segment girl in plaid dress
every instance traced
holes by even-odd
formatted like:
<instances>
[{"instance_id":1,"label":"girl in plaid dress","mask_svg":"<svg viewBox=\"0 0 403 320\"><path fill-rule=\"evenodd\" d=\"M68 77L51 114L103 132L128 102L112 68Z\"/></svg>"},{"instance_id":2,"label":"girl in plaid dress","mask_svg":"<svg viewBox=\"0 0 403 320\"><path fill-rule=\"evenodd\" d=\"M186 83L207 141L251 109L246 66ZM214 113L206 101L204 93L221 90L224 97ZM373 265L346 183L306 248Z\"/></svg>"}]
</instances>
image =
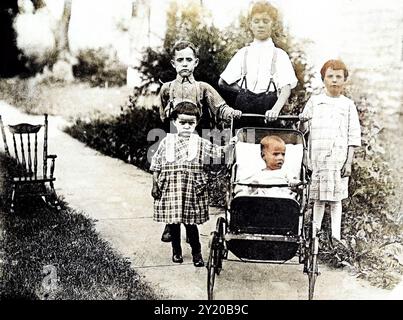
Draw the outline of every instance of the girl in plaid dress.
<instances>
[{"instance_id":1,"label":"girl in plaid dress","mask_svg":"<svg viewBox=\"0 0 403 320\"><path fill-rule=\"evenodd\" d=\"M211 158L221 158L230 146L220 147L213 144L209 141L201 138L194 132L197 124L200 119L200 111L192 101L183 101L178 104L172 113L172 118L178 133L167 135L161 142L152 159L150 168L153 172L153 184L152 195L154 199L154 221L170 224L173 254L171 259L175 263L183 263L180 239L180 224L184 223L190 245L192 249L193 262L196 267L205 266L202 257L197 224L201 224L209 220L208 203L207 179L203 164L210 163Z\"/></svg>"},{"instance_id":2,"label":"girl in plaid dress","mask_svg":"<svg viewBox=\"0 0 403 320\"><path fill-rule=\"evenodd\" d=\"M330 205L332 240L336 240L337 244L341 239L341 230L342 208L341 200L348 197L348 180L351 173L351 169L354 153L354 148L361 145L361 133L358 115L354 102L342 94L348 75L348 71L344 63L339 60L330 60L324 64L321 70L321 76L325 86L325 93L310 98L300 116L301 121L308 121L308 126L310 130L309 146L310 154L310 162L312 173L312 178L310 190L310 197L314 200L313 219L320 230L326 203Z\"/></svg>"}]
</instances>

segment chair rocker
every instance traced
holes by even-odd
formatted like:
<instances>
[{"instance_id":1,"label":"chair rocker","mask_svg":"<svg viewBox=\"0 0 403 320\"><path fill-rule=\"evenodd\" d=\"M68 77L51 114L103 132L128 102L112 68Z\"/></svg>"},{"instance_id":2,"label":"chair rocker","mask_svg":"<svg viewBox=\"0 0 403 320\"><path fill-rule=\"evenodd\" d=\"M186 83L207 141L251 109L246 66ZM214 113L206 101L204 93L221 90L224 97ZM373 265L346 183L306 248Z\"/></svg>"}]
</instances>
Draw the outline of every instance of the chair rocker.
<instances>
[{"instance_id":1,"label":"chair rocker","mask_svg":"<svg viewBox=\"0 0 403 320\"><path fill-rule=\"evenodd\" d=\"M32 125L34 124L22 123L4 126L0 115L0 125L3 138L5 152L7 156L15 160L17 165L17 170L13 174L11 182L12 187L11 196L10 213L14 212L17 199L19 198L40 196L45 202L59 210L60 207L54 187L54 182L56 179L54 175L56 155L48 154L48 115L44 114L44 124ZM7 142L7 137L5 129L9 129L7 135L11 135L13 143L13 154L11 154ZM42 128L44 132L42 138L39 133ZM40 149L42 153L42 158L40 155Z\"/></svg>"}]
</instances>

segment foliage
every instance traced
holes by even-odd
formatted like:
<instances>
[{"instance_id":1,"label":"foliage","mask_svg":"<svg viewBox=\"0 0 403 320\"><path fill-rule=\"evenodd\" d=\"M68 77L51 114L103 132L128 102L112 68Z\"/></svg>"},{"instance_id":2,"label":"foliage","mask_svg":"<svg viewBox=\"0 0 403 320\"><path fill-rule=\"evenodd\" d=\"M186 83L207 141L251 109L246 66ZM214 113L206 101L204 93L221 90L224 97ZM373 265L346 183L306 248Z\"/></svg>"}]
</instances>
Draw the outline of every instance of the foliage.
<instances>
[{"instance_id":1,"label":"foliage","mask_svg":"<svg viewBox=\"0 0 403 320\"><path fill-rule=\"evenodd\" d=\"M323 255L323 259L336 266L347 266L360 277L365 278L375 285L386 288L391 288L399 282L403 273L403 267L398 257L403 251L403 226L397 219L398 204L394 200L396 185L388 163L385 159L385 149L387 145L383 143L380 135L381 127L377 120L377 116L373 106L363 99L357 104L363 133L362 140L362 146L356 154L352 175L350 179L349 190L350 197L344 202L343 209L344 214L342 226L343 236L348 246L335 251L327 247Z\"/></svg>"},{"instance_id":2,"label":"foliage","mask_svg":"<svg viewBox=\"0 0 403 320\"><path fill-rule=\"evenodd\" d=\"M126 84L126 68L118 59L115 51L110 48L109 49L101 48L96 49L92 49L80 50L77 56L78 63L73 66L73 73L76 78L87 82L94 86L106 86L106 82L110 86L121 86Z\"/></svg>"},{"instance_id":3,"label":"foliage","mask_svg":"<svg viewBox=\"0 0 403 320\"><path fill-rule=\"evenodd\" d=\"M135 165L144 170L148 170L149 166L147 159L147 151L154 143L154 141L147 141L147 135L153 129L162 128L162 124L160 119L158 110L155 108L151 109L139 108L134 107L133 97L131 97L127 108L122 108L121 114L117 117L105 119L94 119L89 122L84 121L80 119L75 120L74 125L66 129L67 133L84 142L91 147L100 151L107 155L118 158L122 160Z\"/></svg>"},{"instance_id":4,"label":"foliage","mask_svg":"<svg viewBox=\"0 0 403 320\"><path fill-rule=\"evenodd\" d=\"M0 284L0 299L19 299L92 300L130 299L154 299L158 298L148 285L140 280L140 276L130 266L130 261L117 254L106 241L101 239L95 230L94 221L69 208L63 203L61 212L47 206L40 197L19 201L18 211L13 215L5 214L6 209L4 200L0 209L0 217L3 221L4 235L0 244L2 280ZM8 181L6 176L14 169L14 164L0 154L0 164L3 181ZM45 266L55 267L55 287L48 287L43 285L45 278ZM9 186L4 184L0 188L3 200L9 190Z\"/></svg>"}]
</instances>

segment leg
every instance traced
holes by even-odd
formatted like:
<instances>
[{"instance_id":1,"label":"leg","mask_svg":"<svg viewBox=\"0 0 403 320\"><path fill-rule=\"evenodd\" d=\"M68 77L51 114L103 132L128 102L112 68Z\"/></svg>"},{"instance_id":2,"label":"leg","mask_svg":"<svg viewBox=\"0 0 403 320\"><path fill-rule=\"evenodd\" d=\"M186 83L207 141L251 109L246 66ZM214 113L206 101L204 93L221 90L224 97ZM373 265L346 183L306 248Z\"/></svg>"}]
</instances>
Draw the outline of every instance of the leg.
<instances>
[{"instance_id":1,"label":"leg","mask_svg":"<svg viewBox=\"0 0 403 320\"><path fill-rule=\"evenodd\" d=\"M198 230L197 225L193 224L185 224L186 232L187 232L187 236L189 240L189 243L192 249L193 262L196 267L200 267L204 266L204 262L201 253L201 245L199 239L199 234Z\"/></svg>"},{"instance_id":2,"label":"leg","mask_svg":"<svg viewBox=\"0 0 403 320\"><path fill-rule=\"evenodd\" d=\"M341 229L342 209L342 205L341 201L333 201L335 202L330 202L330 206L331 222L332 235L335 239L340 240L341 240Z\"/></svg>"},{"instance_id":3,"label":"leg","mask_svg":"<svg viewBox=\"0 0 403 320\"><path fill-rule=\"evenodd\" d=\"M51 193L49 197L49 201L51 206L54 206L57 210L61 210L61 207L58 201L56 191L55 191L53 182L50 182L50 185Z\"/></svg>"},{"instance_id":4,"label":"leg","mask_svg":"<svg viewBox=\"0 0 403 320\"><path fill-rule=\"evenodd\" d=\"M170 224L168 225L171 233L172 253L173 251L172 257L172 261L175 263L181 263L183 262L181 245L180 232L181 224L179 223L175 223L177 224Z\"/></svg>"},{"instance_id":5,"label":"leg","mask_svg":"<svg viewBox=\"0 0 403 320\"><path fill-rule=\"evenodd\" d=\"M314 203L313 212L313 220L315 224L317 226L317 230L318 232L321 228L323 218L325 209L325 204L326 202L318 200L317 199Z\"/></svg>"}]
</instances>

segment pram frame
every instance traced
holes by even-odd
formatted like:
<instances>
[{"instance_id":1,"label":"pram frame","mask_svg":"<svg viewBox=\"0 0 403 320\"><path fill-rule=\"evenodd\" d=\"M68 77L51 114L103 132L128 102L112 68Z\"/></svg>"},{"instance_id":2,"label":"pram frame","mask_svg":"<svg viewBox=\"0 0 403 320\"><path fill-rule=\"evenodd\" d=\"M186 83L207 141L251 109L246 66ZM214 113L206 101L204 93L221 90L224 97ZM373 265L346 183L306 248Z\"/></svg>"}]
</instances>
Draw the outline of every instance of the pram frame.
<instances>
[{"instance_id":1,"label":"pram frame","mask_svg":"<svg viewBox=\"0 0 403 320\"><path fill-rule=\"evenodd\" d=\"M239 185L257 186L262 188L281 187L290 187L284 184L271 185L247 184L236 182L236 176L235 151L233 152L229 162L229 167L231 175L228 187L225 216L217 219L216 228L211 234L209 246L210 250L207 265L207 292L209 301L213 299L213 295L215 276L220 274L223 260L227 259L228 255L227 243L232 240L257 241L273 241L298 244L299 249L299 263L304 265L303 272L307 274L309 283L308 298L313 299L314 290L316 279L319 274L317 259L318 247L318 240L316 236L316 228L312 221L306 224L309 193L309 180L306 162L307 146L305 140L304 134L298 130L285 128L263 127L242 127L236 131L234 125L234 121L231 121L231 136L238 135L241 130L246 130L251 129L279 131L293 133L300 135L303 147L303 158L301 166L301 182L298 187L297 197L295 201L300 207L298 227L298 234L285 235L250 233L231 230L231 214L232 210L231 205L234 199L234 186ZM279 120L299 121L299 118L294 116L280 116ZM253 114L243 114L242 117L254 117L260 118L265 116ZM257 262L251 259L245 259L241 257L239 261L246 262ZM270 261L257 261L264 263Z\"/></svg>"}]
</instances>

